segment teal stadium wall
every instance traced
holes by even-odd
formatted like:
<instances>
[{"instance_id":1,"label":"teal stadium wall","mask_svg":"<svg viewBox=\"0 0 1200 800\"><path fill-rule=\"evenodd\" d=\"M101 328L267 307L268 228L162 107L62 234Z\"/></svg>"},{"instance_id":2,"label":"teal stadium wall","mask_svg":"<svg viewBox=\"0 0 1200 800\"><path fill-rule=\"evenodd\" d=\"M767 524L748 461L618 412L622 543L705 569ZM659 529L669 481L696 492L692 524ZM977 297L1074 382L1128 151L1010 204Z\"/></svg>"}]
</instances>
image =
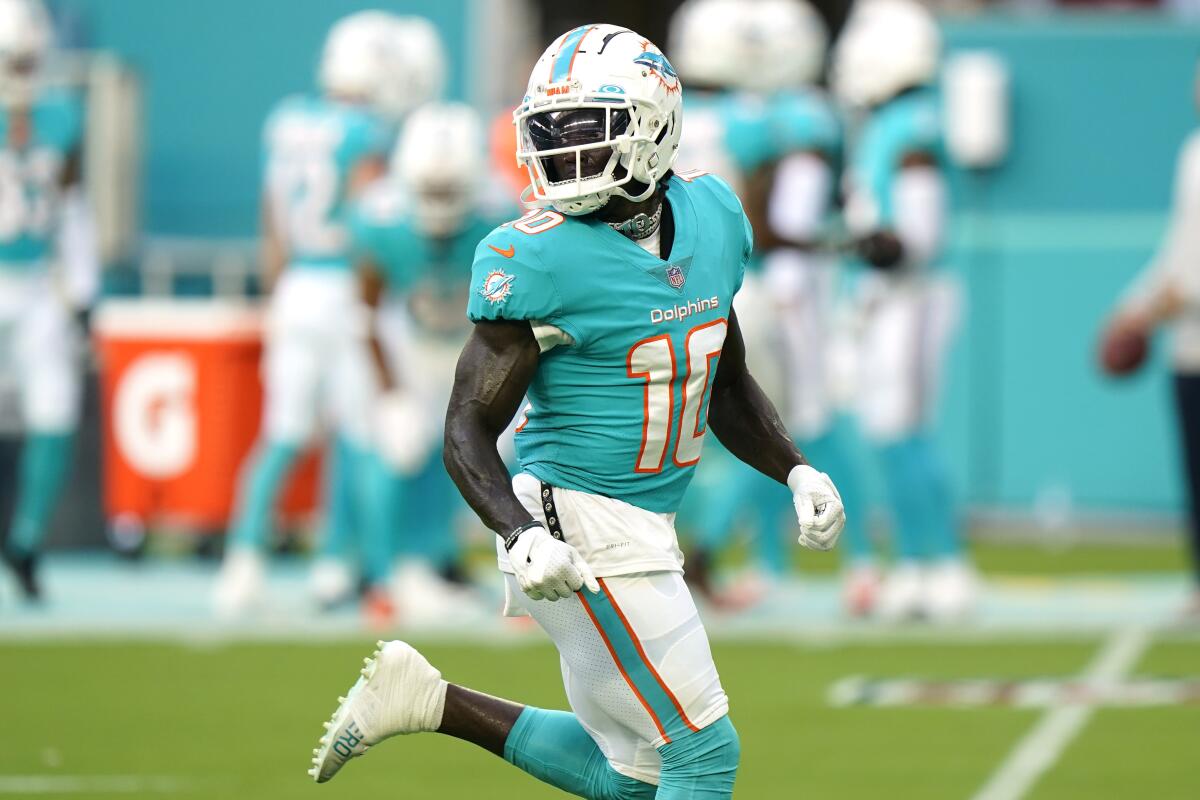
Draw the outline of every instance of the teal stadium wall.
<instances>
[{"instance_id":1,"label":"teal stadium wall","mask_svg":"<svg viewBox=\"0 0 1200 800\"><path fill-rule=\"evenodd\" d=\"M945 400L944 431L965 496L975 506L1022 509L1034 504L1050 512L1183 511L1164 343L1158 340L1153 365L1134 380L1117 384L1098 375L1094 339L1115 298L1152 255L1165 226L1178 147L1196 124L1193 84L1200 47L1200 28L1156 17L1111 15L1101 17L1072 16L1030 21L996 19L950 23L945 30L950 49L986 48L1001 54L1011 67L1013 103L1012 149L1008 160L991 176L960 176L956 190L958 214L952 262L968 285L969 319L953 358Z\"/></svg>"},{"instance_id":2,"label":"teal stadium wall","mask_svg":"<svg viewBox=\"0 0 1200 800\"><path fill-rule=\"evenodd\" d=\"M261 127L271 107L285 95L312 90L322 41L330 26L341 16L370 7L423 15L434 21L448 46L449 60L447 97L462 97L467 0L201 0L63 0L53 5L60 15L76 20L89 47L114 51L135 67L143 79L145 124L145 174L143 223L147 234L181 236L250 236L257 231Z\"/></svg>"},{"instance_id":3,"label":"teal stadium wall","mask_svg":"<svg viewBox=\"0 0 1200 800\"><path fill-rule=\"evenodd\" d=\"M1118 15L953 21L945 27L950 50L985 47L1004 55L1013 73L1013 151L993 175L959 178L956 187L958 216L951 264L963 276L969 300L967 321L954 351L942 411L942 433L964 498L973 505L1022 511L1035 506L1100 513L1136 510L1177 513L1182 509L1168 388L1161 343L1150 370L1121 386L1101 378L1094 369L1094 337L1113 299L1152 253L1163 227L1177 147L1196 121L1190 86L1200 48L1200 29L1157 17ZM57 6L85 18L91 45L117 51L140 70L146 83L145 226L150 235L245 236L255 232L260 125L272 103L285 94L309 89L323 33L335 18L362 7L381 6L429 15L444 33L452 56L449 96L463 95L467 1L391 3L319 0L208 0L202 3L150 0L63 0Z\"/></svg>"}]
</instances>

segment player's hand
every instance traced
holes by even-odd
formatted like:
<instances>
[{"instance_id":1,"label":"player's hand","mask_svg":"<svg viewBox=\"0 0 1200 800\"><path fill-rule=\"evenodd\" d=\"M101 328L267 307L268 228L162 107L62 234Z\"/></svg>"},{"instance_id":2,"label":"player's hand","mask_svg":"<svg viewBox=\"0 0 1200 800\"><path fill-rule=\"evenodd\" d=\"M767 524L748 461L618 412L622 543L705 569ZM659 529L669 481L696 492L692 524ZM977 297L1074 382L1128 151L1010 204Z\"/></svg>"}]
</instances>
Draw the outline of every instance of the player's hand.
<instances>
[{"instance_id":1,"label":"player's hand","mask_svg":"<svg viewBox=\"0 0 1200 800\"><path fill-rule=\"evenodd\" d=\"M404 475L415 474L430 455L433 438L430 434L429 416L423 404L411 393L394 391L385 393L378 399L375 413L377 451L390 468Z\"/></svg>"},{"instance_id":2,"label":"player's hand","mask_svg":"<svg viewBox=\"0 0 1200 800\"><path fill-rule=\"evenodd\" d=\"M521 533L509 552L509 559L518 583L527 596L535 600L545 599L551 601L567 598L584 586L593 593L599 592L600 587L590 568L574 547L551 536L540 524Z\"/></svg>"},{"instance_id":3,"label":"player's hand","mask_svg":"<svg viewBox=\"0 0 1200 800\"><path fill-rule=\"evenodd\" d=\"M813 550L826 551L834 547L845 523L845 513L839 493L828 475L820 472L808 465L797 465L789 474L787 483L791 490L801 532L798 541L800 545Z\"/></svg>"}]
</instances>

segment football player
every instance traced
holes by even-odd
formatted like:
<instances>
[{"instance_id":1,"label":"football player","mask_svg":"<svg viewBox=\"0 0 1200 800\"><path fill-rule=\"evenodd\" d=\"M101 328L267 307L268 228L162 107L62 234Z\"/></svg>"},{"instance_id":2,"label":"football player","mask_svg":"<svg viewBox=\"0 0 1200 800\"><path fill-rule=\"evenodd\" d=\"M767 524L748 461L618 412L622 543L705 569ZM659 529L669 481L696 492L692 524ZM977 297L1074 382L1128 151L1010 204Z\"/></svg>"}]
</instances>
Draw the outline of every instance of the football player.
<instances>
[{"instance_id":1,"label":"football player","mask_svg":"<svg viewBox=\"0 0 1200 800\"><path fill-rule=\"evenodd\" d=\"M976 580L964 553L946 468L930 433L939 376L956 315L956 298L950 285L937 274L947 223L944 144L936 81L940 58L940 34L931 13L913 0L864 0L853 12L834 50L831 75L834 92L858 119L845 173L845 221L857 244L858 255L871 269L861 282L862 337L859 357L858 420L879 457L893 514L897 562L881 589L877 610L888 619L923 614L936 619L956 619L972 608Z\"/></svg>"},{"instance_id":2,"label":"football player","mask_svg":"<svg viewBox=\"0 0 1200 800\"><path fill-rule=\"evenodd\" d=\"M264 424L258 447L243 467L236 511L214 597L217 613L236 616L260 599L264 580L264 553L275 503L287 475L301 452L317 433L319 410L327 409L342 445L337 451L352 476L347 485L362 493L373 390L357 284L350 259L346 212L351 200L384 172L394 130L386 115L398 99L388 75L398 64L395 45L397 18L382 12L356 12L335 24L325 42L318 75L320 97L287 97L269 116L264 132L263 256L266 284L271 288L263 369L265 395ZM354 501L359 521L366 517L365 499L359 494Z\"/></svg>"},{"instance_id":3,"label":"football player","mask_svg":"<svg viewBox=\"0 0 1200 800\"><path fill-rule=\"evenodd\" d=\"M362 268L365 300L378 311L372 348L383 391L376 420L379 463L371 486L378 496L364 549L368 618L381 625L391 617L393 596L407 624L441 621L472 606L467 593L441 576L457 571L460 552L454 532L454 518L463 505L442 464L443 425L456 359L470 333L470 323L461 313L468 296L471 263L477 243L509 215L509 208L489 208L484 182L486 171L482 123L471 107L458 103L430 103L409 115L393 156L389 179L372 186L359 205L351 225ZM386 586L394 559L399 563L392 590Z\"/></svg>"},{"instance_id":4,"label":"football player","mask_svg":"<svg viewBox=\"0 0 1200 800\"><path fill-rule=\"evenodd\" d=\"M77 98L48 84L42 68L54 36L50 20L40 0L0 0L0 369L15 370L25 437L20 460L17 501L2 552L26 600L40 595L37 568L40 545L68 470L72 435L78 423L80 398L79 331L72 317L89 306L98 280L98 250L81 183L82 106Z\"/></svg>"},{"instance_id":5,"label":"football player","mask_svg":"<svg viewBox=\"0 0 1200 800\"><path fill-rule=\"evenodd\" d=\"M673 519L710 427L732 453L790 487L806 547L832 548L843 525L841 502L829 477L808 465L749 371L733 300L752 250L750 228L736 195L715 175L672 172L682 123L679 78L663 53L642 35L613 25L591 23L558 36L537 63L515 117L520 159L531 174L531 199L544 205L489 234L476 249L468 313L475 326L459 360L446 423L445 464L470 505L496 536L510 614L528 613L555 640L572 713L525 706L448 684L423 656L402 641L383 644L327 727L309 774L327 781L351 758L393 734L437 731L473 742L565 792L584 797L729 798L736 773L740 748L703 626L683 578ZM516 440L521 471L511 479L495 443L528 395Z\"/></svg>"},{"instance_id":6,"label":"football player","mask_svg":"<svg viewBox=\"0 0 1200 800\"><path fill-rule=\"evenodd\" d=\"M859 585L856 574L872 574L870 546L857 508L855 469L834 431L834 409L827 383L830 315L835 293L835 263L813 250L828 224L834 192L834 173L840 149L840 127L829 101L814 85L823 72L827 37L823 23L813 8L800 0L758 0L749 4L723 0L691 0L673 18L671 56L687 84L688 126L682 138L679 165L713 169L739 183L756 235L760 281L748 281L735 302L750 350L757 353L753 372L782 410L801 448L829 470L848 508L845 553L852 564L850 586ZM744 465L715 454L714 467L697 478L706 488L690 503L699 540L688 573L704 575L713 554L726 545L742 510L755 510L757 566L746 581L715 597L721 605L739 607L764 596L766 587L784 572L787 561L780 534L783 513L769 479Z\"/></svg>"},{"instance_id":7,"label":"football player","mask_svg":"<svg viewBox=\"0 0 1200 800\"><path fill-rule=\"evenodd\" d=\"M360 586L373 587L379 574L388 568L376 564L383 551L373 543L370 520L361 518L362 505L371 517L377 516L376 503L384 500L373 488L375 474L374 455L369 455L365 473L371 477L366 488L354 479L363 475L363 470L354 468L362 454L342 437L335 437L333 450L326 462L325 485L326 504L324 534L319 541L312 576L313 595L321 607L329 608L356 597ZM444 48L436 27L423 17L399 17L393 26L394 54L398 61L388 72L383 107L389 120L401 131L411 109L441 94L446 72ZM391 603L387 593L367 591L364 598L368 616L381 621L391 618Z\"/></svg>"}]
</instances>

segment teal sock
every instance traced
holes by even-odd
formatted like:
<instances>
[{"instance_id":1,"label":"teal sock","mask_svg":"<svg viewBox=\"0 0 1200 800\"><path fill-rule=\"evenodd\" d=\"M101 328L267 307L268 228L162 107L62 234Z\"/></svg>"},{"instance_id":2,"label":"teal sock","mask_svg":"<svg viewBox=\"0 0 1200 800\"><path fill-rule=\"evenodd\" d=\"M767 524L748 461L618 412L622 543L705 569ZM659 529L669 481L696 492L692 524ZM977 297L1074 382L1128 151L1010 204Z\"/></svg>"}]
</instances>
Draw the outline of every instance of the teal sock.
<instances>
[{"instance_id":1,"label":"teal sock","mask_svg":"<svg viewBox=\"0 0 1200 800\"><path fill-rule=\"evenodd\" d=\"M592 800L634 800L656 798L655 786L618 774L608 763L601 751L572 713L525 707L506 739L504 753L505 760L537 779L574 795Z\"/></svg>"},{"instance_id":2,"label":"teal sock","mask_svg":"<svg viewBox=\"0 0 1200 800\"><path fill-rule=\"evenodd\" d=\"M933 441L928 435L918 434L907 439L882 447L880 451L892 506L897 540L897 556L906 559L953 558L961 555L962 547L949 479Z\"/></svg>"},{"instance_id":3,"label":"teal sock","mask_svg":"<svg viewBox=\"0 0 1200 800\"><path fill-rule=\"evenodd\" d=\"M878 454L881 460L884 480L887 488L891 510L895 556L901 560L923 560L927 557L925 535L929 505L927 496L929 488L926 484L922 454L916 437L878 447Z\"/></svg>"},{"instance_id":4,"label":"teal sock","mask_svg":"<svg viewBox=\"0 0 1200 800\"><path fill-rule=\"evenodd\" d=\"M300 452L300 447L293 444L269 443L261 446L243 470L239 487L238 510L228 538L228 547L261 550L265 548L271 525L271 516L285 480Z\"/></svg>"},{"instance_id":5,"label":"teal sock","mask_svg":"<svg viewBox=\"0 0 1200 800\"><path fill-rule=\"evenodd\" d=\"M733 796L733 788L740 759L740 744L738 735L729 718L725 716L710 726L658 748L662 763L656 800L725 800Z\"/></svg>"},{"instance_id":6,"label":"teal sock","mask_svg":"<svg viewBox=\"0 0 1200 800\"><path fill-rule=\"evenodd\" d=\"M702 550L714 554L725 548L733 538L737 519L744 502L742 492L749 468L722 448L712 448L712 452L706 452L699 468L708 473L702 497L698 498L697 543Z\"/></svg>"},{"instance_id":7,"label":"teal sock","mask_svg":"<svg viewBox=\"0 0 1200 800\"><path fill-rule=\"evenodd\" d=\"M800 449L814 466L831 477L841 496L846 515L846 523L839 545L844 561L851 563L875 560L874 547L869 537L866 507L859 466L854 463L851 437L840 422L822 436L799 442Z\"/></svg>"},{"instance_id":8,"label":"teal sock","mask_svg":"<svg viewBox=\"0 0 1200 800\"><path fill-rule=\"evenodd\" d=\"M915 443L924 484L926 490L923 496L925 503L924 549L932 559L957 558L962 557L963 549L954 500L949 478L942 457L935 444L929 437L919 437Z\"/></svg>"},{"instance_id":9,"label":"teal sock","mask_svg":"<svg viewBox=\"0 0 1200 800\"><path fill-rule=\"evenodd\" d=\"M347 559L356 546L356 533L360 527L355 515L355 487L353 477L354 472L352 463L355 457L355 447L343 437L339 436L334 438L328 452L322 477L325 497L325 511L324 530L318 551L319 556L325 558Z\"/></svg>"},{"instance_id":10,"label":"teal sock","mask_svg":"<svg viewBox=\"0 0 1200 800\"><path fill-rule=\"evenodd\" d=\"M793 519L791 497L787 487L753 469L749 469L744 483L745 497L754 504L756 523L752 536L754 558L759 569L771 576L781 576L788 571L790 549L784 535L785 521ZM790 523L785 530L791 530Z\"/></svg>"},{"instance_id":11,"label":"teal sock","mask_svg":"<svg viewBox=\"0 0 1200 800\"><path fill-rule=\"evenodd\" d=\"M12 552L19 555L33 554L39 549L46 532L54 507L67 475L71 452L72 437L71 433L30 433L24 443L20 458L20 480L16 505L6 546Z\"/></svg>"},{"instance_id":12,"label":"teal sock","mask_svg":"<svg viewBox=\"0 0 1200 800\"><path fill-rule=\"evenodd\" d=\"M386 582L396 555L398 533L406 529L409 523L403 510L403 478L395 473L382 459L374 455L360 455L360 473L363 477L362 506L368 523L364 528L361 554L363 578L370 585L380 585Z\"/></svg>"}]
</instances>

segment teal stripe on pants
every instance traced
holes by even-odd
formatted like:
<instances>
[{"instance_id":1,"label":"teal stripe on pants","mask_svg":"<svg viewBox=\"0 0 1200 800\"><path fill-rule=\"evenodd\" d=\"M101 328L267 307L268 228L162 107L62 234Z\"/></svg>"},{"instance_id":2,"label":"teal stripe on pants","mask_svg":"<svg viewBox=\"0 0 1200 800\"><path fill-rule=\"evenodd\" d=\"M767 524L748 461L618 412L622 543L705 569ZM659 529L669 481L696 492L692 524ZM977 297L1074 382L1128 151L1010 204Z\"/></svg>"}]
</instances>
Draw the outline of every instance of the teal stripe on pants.
<instances>
[{"instance_id":1,"label":"teal stripe on pants","mask_svg":"<svg viewBox=\"0 0 1200 800\"><path fill-rule=\"evenodd\" d=\"M585 589L578 594L590 616L607 643L619 668L643 703L668 741L673 741L687 736L692 730L684 719L671 696L665 688L665 682L660 682L652 667L639 651L640 645L626 626L605 583L601 580L601 591L595 595Z\"/></svg>"}]
</instances>

